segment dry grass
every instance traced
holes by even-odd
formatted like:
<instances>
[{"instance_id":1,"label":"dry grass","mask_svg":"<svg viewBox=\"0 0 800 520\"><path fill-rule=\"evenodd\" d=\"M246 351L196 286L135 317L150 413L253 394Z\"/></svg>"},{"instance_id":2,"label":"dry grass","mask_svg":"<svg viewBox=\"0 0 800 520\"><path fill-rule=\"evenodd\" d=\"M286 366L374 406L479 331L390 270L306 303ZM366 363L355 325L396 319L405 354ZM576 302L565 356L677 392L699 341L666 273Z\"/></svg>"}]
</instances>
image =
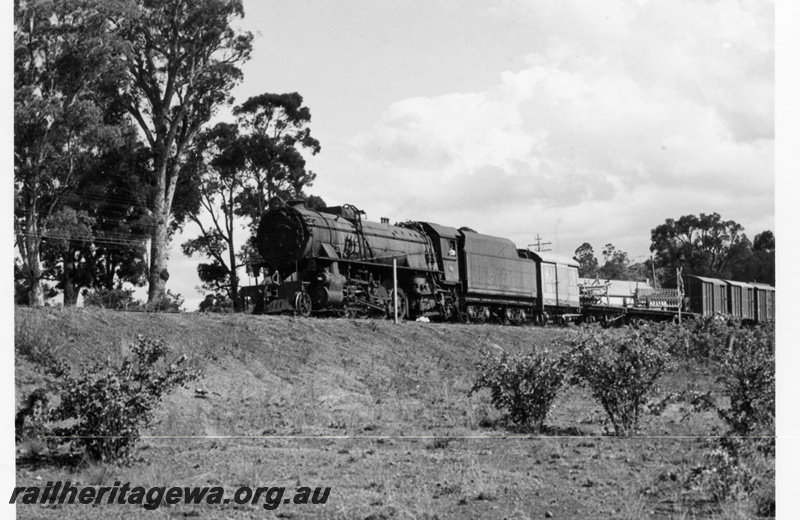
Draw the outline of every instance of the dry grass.
<instances>
[{"instance_id":1,"label":"dry grass","mask_svg":"<svg viewBox=\"0 0 800 520\"><path fill-rule=\"evenodd\" d=\"M18 459L18 485L37 485L36 477L70 479L103 484L118 478L133 485L165 486L221 485L231 492L239 486L333 486L326 506L282 506L274 512L289 518L434 518L543 518L548 511L556 518L695 518L679 489L659 480L659 475L684 475L702 459L704 440L679 436L708 435L721 427L714 415L697 415L675 406L659 417L644 417L641 439L604 438L604 415L585 389L569 388L559 397L548 420L548 437L520 439L507 429L485 392L468 397L480 348L495 346L511 350L535 345L555 350L571 329L406 323L396 326L387 321L318 320L242 315L149 314L67 309L32 310L19 308L16 315L18 397L43 382L25 352L44 352L76 366L85 361L120 357L138 333L161 339L203 370L204 378L170 395L157 412L157 420L141 444L131 467L43 464L24 457ZM136 508L71 506L59 509L28 509L35 516L58 519L154 516ZM265 518L265 510L255 506L180 506L158 510L159 516L222 516L232 518ZM691 381L703 388L712 388L708 368L687 366L669 375L661 384L669 392ZM732 504L704 515L731 518L753 505Z\"/></svg>"}]
</instances>

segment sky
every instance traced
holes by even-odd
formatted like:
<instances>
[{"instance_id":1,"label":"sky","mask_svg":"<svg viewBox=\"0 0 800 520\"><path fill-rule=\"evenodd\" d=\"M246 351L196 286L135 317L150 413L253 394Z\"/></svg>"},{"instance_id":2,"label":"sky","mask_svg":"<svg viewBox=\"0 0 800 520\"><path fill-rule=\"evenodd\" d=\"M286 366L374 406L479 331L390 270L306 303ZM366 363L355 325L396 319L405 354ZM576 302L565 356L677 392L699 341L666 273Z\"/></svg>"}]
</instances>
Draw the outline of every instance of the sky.
<instances>
[{"instance_id":1,"label":"sky","mask_svg":"<svg viewBox=\"0 0 800 520\"><path fill-rule=\"evenodd\" d=\"M649 256L650 231L668 218L716 212L743 225L748 236L775 229L775 92L774 5L771 1L629 0L580 1L562 0L456 0L387 2L306 0L302 2L245 0L245 18L234 24L255 34L252 58L243 66L244 80L233 92L237 103L264 92L299 92L312 113L311 130L323 148L317 156L307 156L307 167L319 176L308 192L320 196L330 205L350 203L366 211L369 219L430 221L512 239L520 248L534 243L538 234L554 252L570 256L583 242L591 243L599 260L604 244L611 243L638 262ZM197 292L196 259L187 259L178 248L184 237L174 239L168 287L186 297L186 309L194 310L202 297ZM183 235L193 237L198 230L189 224ZM222 110L217 119L231 119L228 111Z\"/></svg>"}]
</instances>

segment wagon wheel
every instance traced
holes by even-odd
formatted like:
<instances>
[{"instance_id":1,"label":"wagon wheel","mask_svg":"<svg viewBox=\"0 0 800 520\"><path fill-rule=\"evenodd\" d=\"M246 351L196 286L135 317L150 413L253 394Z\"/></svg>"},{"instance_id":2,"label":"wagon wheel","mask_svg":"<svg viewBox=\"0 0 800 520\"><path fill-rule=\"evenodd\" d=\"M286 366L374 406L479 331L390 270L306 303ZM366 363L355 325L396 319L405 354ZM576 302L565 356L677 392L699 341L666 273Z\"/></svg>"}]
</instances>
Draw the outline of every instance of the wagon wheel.
<instances>
[{"instance_id":1,"label":"wagon wheel","mask_svg":"<svg viewBox=\"0 0 800 520\"><path fill-rule=\"evenodd\" d=\"M408 301L402 289L398 288L397 292L398 312L398 320L402 320L406 318L408 311ZM388 316L392 320L394 316L394 297L393 290L389 290L389 299L387 308Z\"/></svg>"},{"instance_id":2,"label":"wagon wheel","mask_svg":"<svg viewBox=\"0 0 800 520\"><path fill-rule=\"evenodd\" d=\"M307 293L303 292L298 292L295 297L294 305L295 313L301 316L306 317L310 316L312 308L312 302L310 297Z\"/></svg>"}]
</instances>

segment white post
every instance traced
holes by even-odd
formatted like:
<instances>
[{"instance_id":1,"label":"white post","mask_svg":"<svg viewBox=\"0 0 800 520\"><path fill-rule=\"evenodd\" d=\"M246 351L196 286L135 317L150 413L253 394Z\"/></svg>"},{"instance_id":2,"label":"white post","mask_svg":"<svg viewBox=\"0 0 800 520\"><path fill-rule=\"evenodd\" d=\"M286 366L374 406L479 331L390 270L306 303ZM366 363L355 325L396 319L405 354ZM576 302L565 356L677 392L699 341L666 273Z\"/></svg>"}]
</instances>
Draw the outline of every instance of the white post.
<instances>
[{"instance_id":1,"label":"white post","mask_svg":"<svg viewBox=\"0 0 800 520\"><path fill-rule=\"evenodd\" d=\"M398 325L398 300L397 277L397 260L393 258L392 268L393 266L393 291L394 323Z\"/></svg>"},{"instance_id":2,"label":"white post","mask_svg":"<svg viewBox=\"0 0 800 520\"><path fill-rule=\"evenodd\" d=\"M679 300L678 311L678 324L681 324L682 318L682 309L684 298L683 286L682 273L682 268L678 267L676 270L676 285L678 289L678 296Z\"/></svg>"}]
</instances>

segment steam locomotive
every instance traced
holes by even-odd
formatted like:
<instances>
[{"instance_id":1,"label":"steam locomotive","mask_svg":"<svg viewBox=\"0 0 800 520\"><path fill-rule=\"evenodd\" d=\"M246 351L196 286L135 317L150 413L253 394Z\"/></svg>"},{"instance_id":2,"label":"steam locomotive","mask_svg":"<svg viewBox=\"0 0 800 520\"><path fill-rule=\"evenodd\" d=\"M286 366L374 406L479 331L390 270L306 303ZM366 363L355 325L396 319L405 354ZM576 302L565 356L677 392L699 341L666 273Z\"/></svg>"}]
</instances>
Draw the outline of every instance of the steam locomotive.
<instances>
[{"instance_id":1,"label":"steam locomotive","mask_svg":"<svg viewBox=\"0 0 800 520\"><path fill-rule=\"evenodd\" d=\"M364 220L364 212L349 204L318 211L308 208L303 201L284 202L275 197L259 223L255 242L262 260L251 267L264 274L264 283L242 289L242 294L254 301L256 313L328 314L348 317L391 316L396 312L399 318L414 319L423 318L483 323L488 320L517 324L600 320L604 324L642 319L672 319L677 313L698 314L684 302L650 293L642 295L642 304L622 308L607 306L581 292L578 281L578 263L573 259L516 247L511 240L478 233L466 228L457 229L429 222L413 221L392 225L384 218L380 223ZM715 297L701 288L685 294ZM774 319L774 289L770 311Z\"/></svg>"}]
</instances>

